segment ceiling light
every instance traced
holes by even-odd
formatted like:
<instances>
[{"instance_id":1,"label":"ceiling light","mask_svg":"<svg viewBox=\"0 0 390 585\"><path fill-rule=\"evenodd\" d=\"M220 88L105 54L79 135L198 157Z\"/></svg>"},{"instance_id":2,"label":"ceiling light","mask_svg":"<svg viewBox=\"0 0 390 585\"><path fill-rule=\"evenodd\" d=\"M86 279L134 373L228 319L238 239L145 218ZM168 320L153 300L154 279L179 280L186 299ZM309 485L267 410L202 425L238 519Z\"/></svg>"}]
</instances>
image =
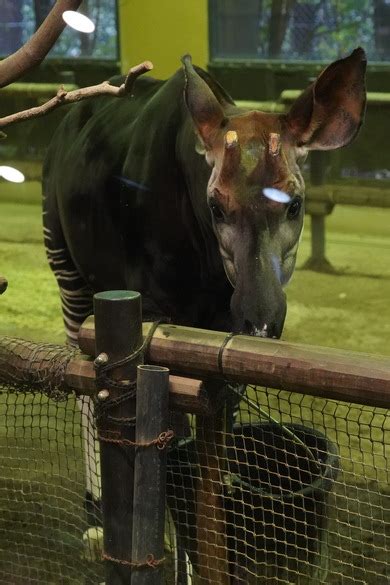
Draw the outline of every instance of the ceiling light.
<instances>
[{"instance_id":1,"label":"ceiling light","mask_svg":"<svg viewBox=\"0 0 390 585\"><path fill-rule=\"evenodd\" d=\"M263 189L263 194L269 199L276 202L281 203L288 203L291 199L290 195L284 192L274 188L268 188L268 187Z\"/></svg>"},{"instance_id":2,"label":"ceiling light","mask_svg":"<svg viewBox=\"0 0 390 585\"><path fill-rule=\"evenodd\" d=\"M62 15L63 20L72 28L80 32L87 33L92 33L95 29L95 24L86 16L78 12L74 11L65 11Z\"/></svg>"},{"instance_id":3,"label":"ceiling light","mask_svg":"<svg viewBox=\"0 0 390 585\"><path fill-rule=\"evenodd\" d=\"M25 181L25 177L22 172L21 173L18 169L8 166L0 166L0 177L2 177L8 181L16 183L21 183Z\"/></svg>"}]
</instances>

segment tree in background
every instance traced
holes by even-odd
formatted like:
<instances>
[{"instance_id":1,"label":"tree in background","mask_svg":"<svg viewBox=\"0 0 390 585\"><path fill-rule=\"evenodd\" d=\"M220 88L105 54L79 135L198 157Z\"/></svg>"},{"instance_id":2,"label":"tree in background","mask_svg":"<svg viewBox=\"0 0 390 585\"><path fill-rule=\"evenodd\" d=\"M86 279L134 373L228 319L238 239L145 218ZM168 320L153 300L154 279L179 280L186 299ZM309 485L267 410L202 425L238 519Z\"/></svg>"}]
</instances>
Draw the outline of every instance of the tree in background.
<instances>
[{"instance_id":1,"label":"tree in background","mask_svg":"<svg viewBox=\"0 0 390 585\"><path fill-rule=\"evenodd\" d=\"M0 55L8 55L18 49L23 43L22 35L23 27L23 15L22 10L23 0L1 0L0 21Z\"/></svg>"},{"instance_id":2,"label":"tree in background","mask_svg":"<svg viewBox=\"0 0 390 585\"><path fill-rule=\"evenodd\" d=\"M299 60L332 60L346 54L359 44L365 47L372 60L390 60L390 0L210 0L210 7L212 54L216 57L238 57L268 59Z\"/></svg>"},{"instance_id":3,"label":"tree in background","mask_svg":"<svg viewBox=\"0 0 390 585\"><path fill-rule=\"evenodd\" d=\"M35 16L35 30L37 30L41 24L42 24L46 17L49 13L55 1L56 0L34 0L33 4Z\"/></svg>"},{"instance_id":4,"label":"tree in background","mask_svg":"<svg viewBox=\"0 0 390 585\"><path fill-rule=\"evenodd\" d=\"M376 58L379 60L390 60L390 3L386 0L373 0L374 10L373 9L374 32L374 38Z\"/></svg>"},{"instance_id":5,"label":"tree in background","mask_svg":"<svg viewBox=\"0 0 390 585\"><path fill-rule=\"evenodd\" d=\"M52 50L49 56L62 58L83 57L90 58L117 59L117 37L116 6L115 0L85 0L81 3L80 11L88 16L94 21L96 28L94 33L87 35L67 28ZM40 26L55 4L55 0L0 0L0 57L8 55L18 49Z\"/></svg>"},{"instance_id":6,"label":"tree in background","mask_svg":"<svg viewBox=\"0 0 390 585\"><path fill-rule=\"evenodd\" d=\"M268 43L268 56L271 58L280 58L282 53L282 48L292 13L296 4L296 0L272 0L270 9Z\"/></svg>"}]
</instances>

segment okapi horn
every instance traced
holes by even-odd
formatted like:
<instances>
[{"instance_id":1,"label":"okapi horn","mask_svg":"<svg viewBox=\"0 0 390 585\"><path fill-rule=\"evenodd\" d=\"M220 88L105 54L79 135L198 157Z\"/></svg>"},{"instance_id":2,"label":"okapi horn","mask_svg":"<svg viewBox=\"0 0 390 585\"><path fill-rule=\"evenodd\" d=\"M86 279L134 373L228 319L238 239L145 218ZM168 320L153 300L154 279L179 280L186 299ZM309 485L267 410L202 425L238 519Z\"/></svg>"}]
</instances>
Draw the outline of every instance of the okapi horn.
<instances>
[{"instance_id":1,"label":"okapi horn","mask_svg":"<svg viewBox=\"0 0 390 585\"><path fill-rule=\"evenodd\" d=\"M241 158L241 151L239 143L238 136L236 131L230 130L225 134L224 141L225 145L223 163L220 177L222 180L226 180L230 178L237 170L239 166Z\"/></svg>"},{"instance_id":2,"label":"okapi horn","mask_svg":"<svg viewBox=\"0 0 390 585\"><path fill-rule=\"evenodd\" d=\"M281 143L280 138L280 134L276 133L270 133L269 138L269 153L273 156L277 156L280 152Z\"/></svg>"},{"instance_id":3,"label":"okapi horn","mask_svg":"<svg viewBox=\"0 0 390 585\"><path fill-rule=\"evenodd\" d=\"M225 145L227 148L231 148L237 146L238 146L238 136L236 131L231 130L226 133L225 138Z\"/></svg>"}]
</instances>

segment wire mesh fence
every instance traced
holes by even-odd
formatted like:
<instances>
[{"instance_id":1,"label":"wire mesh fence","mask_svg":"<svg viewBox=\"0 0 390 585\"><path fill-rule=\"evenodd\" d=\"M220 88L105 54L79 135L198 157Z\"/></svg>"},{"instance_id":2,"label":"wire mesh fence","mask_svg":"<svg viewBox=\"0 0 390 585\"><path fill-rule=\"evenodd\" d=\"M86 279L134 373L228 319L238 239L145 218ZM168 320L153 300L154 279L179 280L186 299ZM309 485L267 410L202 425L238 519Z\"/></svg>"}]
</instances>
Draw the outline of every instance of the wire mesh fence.
<instances>
[{"instance_id":1,"label":"wire mesh fence","mask_svg":"<svg viewBox=\"0 0 390 585\"><path fill-rule=\"evenodd\" d=\"M103 574L100 564L86 561L87 552L83 542L83 535L87 525L84 509L85 481L85 468L83 458L80 411L74 398L61 402L55 402L41 394L7 392L7 388L2 385L0 400L0 583L5 585L56 584L66 585L71 584L99 583Z\"/></svg>"},{"instance_id":2,"label":"wire mesh fence","mask_svg":"<svg viewBox=\"0 0 390 585\"><path fill-rule=\"evenodd\" d=\"M388 553L390 544L389 455L390 422L386 410L328 400L270 389L248 387L233 432L225 437L226 446L224 505L226 512L227 554L232 583L360 584L388 584L390 577ZM181 536L189 559L197 563L196 500L195 490L198 475L196 443L187 441L175 452L171 452L171 465L168 469L169 504L175 532ZM215 559L209 559L211 567Z\"/></svg>"},{"instance_id":3,"label":"wire mesh fence","mask_svg":"<svg viewBox=\"0 0 390 585\"><path fill-rule=\"evenodd\" d=\"M172 423L177 435L168 452L164 583L212 583L221 566L221 582L236 584L266 583L281 584L388 585L390 577L388 554L390 547L389 451L390 421L385 409L335 401L297 393L247 386L242 396L232 432L217 432L218 446L209 443L208 425L212 419L189 416L187 424L172 414ZM49 398L39 392L29 392L27 385L35 380L16 376L14 383L0 383L0 583L12 585L100 583L104 580L101 531L91 527L85 508L86 473L85 460L85 428L77 399L58 395L58 388L49 385ZM98 453L91 447L87 458L90 476L97 477ZM216 520L223 529L222 540L214 532ZM46 362L39 353L41 378Z\"/></svg>"}]
</instances>

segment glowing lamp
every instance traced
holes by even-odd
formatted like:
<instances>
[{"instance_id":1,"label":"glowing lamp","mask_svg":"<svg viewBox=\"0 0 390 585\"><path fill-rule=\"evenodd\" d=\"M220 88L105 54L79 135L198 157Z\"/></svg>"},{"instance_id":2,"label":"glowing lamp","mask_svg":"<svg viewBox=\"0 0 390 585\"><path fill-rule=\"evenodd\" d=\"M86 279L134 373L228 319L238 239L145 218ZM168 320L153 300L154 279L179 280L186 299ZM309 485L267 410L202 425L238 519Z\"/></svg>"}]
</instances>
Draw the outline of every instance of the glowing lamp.
<instances>
[{"instance_id":1,"label":"glowing lamp","mask_svg":"<svg viewBox=\"0 0 390 585\"><path fill-rule=\"evenodd\" d=\"M66 24L72 28L80 32L87 33L92 33L95 29L95 24L86 16L75 11L63 11L62 17Z\"/></svg>"},{"instance_id":2,"label":"glowing lamp","mask_svg":"<svg viewBox=\"0 0 390 585\"><path fill-rule=\"evenodd\" d=\"M273 188L264 188L263 191L264 196L273 201L280 203L288 203L291 199L291 197L286 193L280 190Z\"/></svg>"},{"instance_id":3,"label":"glowing lamp","mask_svg":"<svg viewBox=\"0 0 390 585\"><path fill-rule=\"evenodd\" d=\"M22 172L15 168L10 166L0 166L0 177L1 177L8 181L16 183L21 183L25 181L25 177Z\"/></svg>"}]
</instances>

